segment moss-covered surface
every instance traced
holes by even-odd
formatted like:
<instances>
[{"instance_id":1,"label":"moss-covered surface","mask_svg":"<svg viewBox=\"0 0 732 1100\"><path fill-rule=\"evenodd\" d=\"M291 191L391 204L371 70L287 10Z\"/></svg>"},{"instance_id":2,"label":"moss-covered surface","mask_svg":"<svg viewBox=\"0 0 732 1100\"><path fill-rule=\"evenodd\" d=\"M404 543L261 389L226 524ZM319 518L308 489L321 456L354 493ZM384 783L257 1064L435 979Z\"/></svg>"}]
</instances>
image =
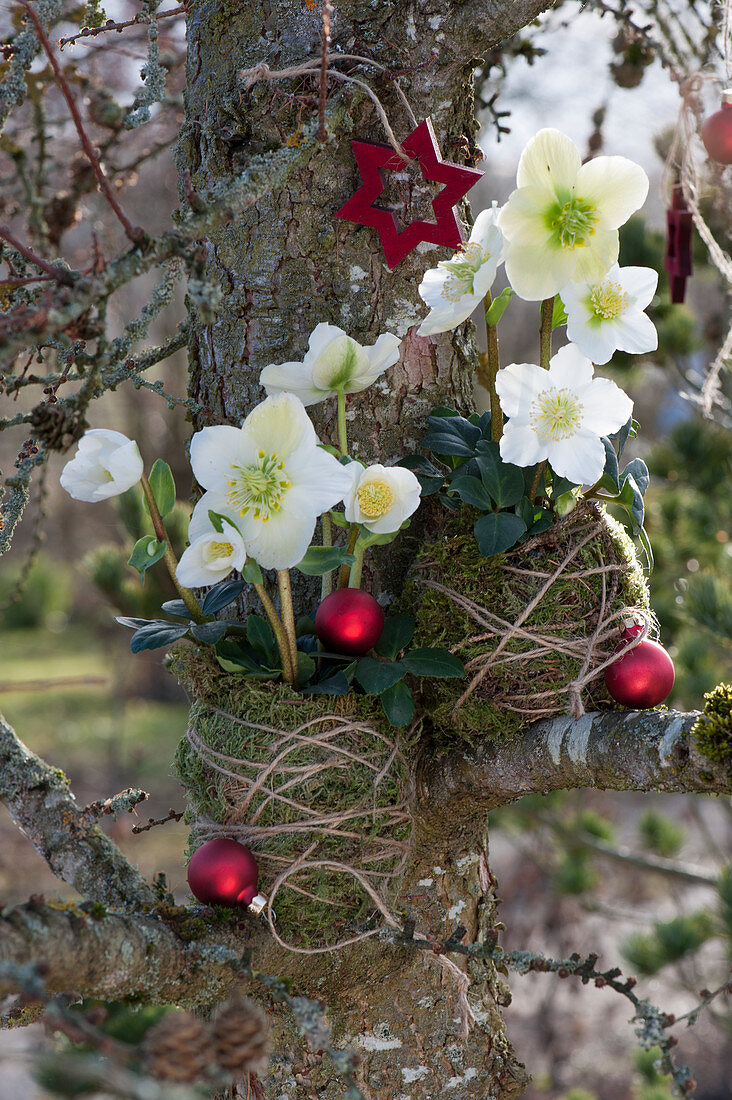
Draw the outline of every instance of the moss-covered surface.
<instances>
[{"instance_id":1,"label":"moss-covered surface","mask_svg":"<svg viewBox=\"0 0 732 1100\"><path fill-rule=\"evenodd\" d=\"M605 574L605 617L625 607L649 608L648 589L631 541L621 525L591 506L583 506L551 530L511 552L488 559L481 554L472 533L472 519L464 512L447 523L442 539L425 547L405 597L417 611L418 625L415 644L445 647L458 654L469 669L469 679L479 666L470 663L502 644L507 630L494 620L488 630L450 597L428 586L434 581L467 598L505 623L514 623L571 550L599 520L602 526L596 537L579 549L569 565L551 586L522 626L535 637L514 636L476 689L459 707L455 707L469 681L423 681L425 706L433 725L436 744L454 741L456 734L471 741L478 737L510 736L528 721L570 709L566 687L581 673L582 656L552 646L590 637L597 626L602 597L603 574L598 571L580 578L579 573L615 564L619 569ZM606 709L613 706L601 676L582 693L585 709ZM542 651L528 654L537 648L538 636L549 641Z\"/></svg>"},{"instance_id":2,"label":"moss-covered surface","mask_svg":"<svg viewBox=\"0 0 732 1100\"><path fill-rule=\"evenodd\" d=\"M256 854L260 868L259 891L268 894L276 877L298 858L339 861L373 876L372 882L378 889L405 856L411 832L410 781L407 761L395 748L396 732L386 723L375 700L353 694L339 697L300 696L287 685L264 684L222 672L212 659L182 647L172 658L172 670L194 690L197 698L190 711L190 726L225 771L220 771L185 738L180 742L175 761L178 774L189 793L193 829L190 848L194 849L207 837L194 827L197 817L223 825L223 833L248 844ZM278 891L274 904L280 935L289 942L319 945L345 938L364 926L373 911L373 903L350 874L318 867L294 874ZM238 828L299 827L294 831L250 838ZM330 819L346 813L349 819L332 825L338 836L325 833ZM253 795L249 794L251 786L269 765L267 776ZM297 742L288 735L312 722ZM395 851L392 840L404 846ZM306 776L296 770L308 767Z\"/></svg>"},{"instance_id":3,"label":"moss-covered surface","mask_svg":"<svg viewBox=\"0 0 732 1100\"><path fill-rule=\"evenodd\" d=\"M693 729L692 734L697 750L706 758L717 763L732 765L732 685L720 684L711 691L704 695L705 703L704 709Z\"/></svg>"}]
</instances>

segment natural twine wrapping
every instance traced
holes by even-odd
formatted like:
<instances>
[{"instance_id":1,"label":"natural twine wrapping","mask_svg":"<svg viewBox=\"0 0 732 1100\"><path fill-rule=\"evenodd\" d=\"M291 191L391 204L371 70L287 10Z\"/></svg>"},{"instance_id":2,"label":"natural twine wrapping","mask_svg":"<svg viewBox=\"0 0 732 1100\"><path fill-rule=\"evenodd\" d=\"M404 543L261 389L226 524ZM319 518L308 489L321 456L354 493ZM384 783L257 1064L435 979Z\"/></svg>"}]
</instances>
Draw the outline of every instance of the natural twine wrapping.
<instances>
[{"instance_id":1,"label":"natural twine wrapping","mask_svg":"<svg viewBox=\"0 0 732 1100\"><path fill-rule=\"evenodd\" d=\"M642 574L629 540L609 518L590 505L582 505L568 519L510 552L493 559L482 558L470 533L459 533L441 547L432 547L421 564L417 584L435 594L424 597L420 611L420 642L446 645L465 661L469 681L450 697L446 686L437 685L433 709L438 724L449 722L466 734L512 733L510 715L517 725L569 711L577 718L585 712L585 695L597 706L592 689L613 658L624 619L634 619L643 629L629 644L630 649L646 636L653 624Z\"/></svg>"},{"instance_id":2,"label":"natural twine wrapping","mask_svg":"<svg viewBox=\"0 0 732 1100\"><path fill-rule=\"evenodd\" d=\"M260 890L269 897L268 915L273 936L282 946L307 954L346 946L377 933L378 927L371 927L374 907L386 915L391 886L398 883L409 855L411 778L408 763L390 727L354 714L316 713L334 702L297 701L283 685L253 684L243 691L239 685L239 706L226 708L200 698L192 707L189 728L178 754L179 772L192 791L194 844L222 836L237 839L252 850L260 866ZM275 713L279 723L256 719L265 710Z\"/></svg>"}]
</instances>

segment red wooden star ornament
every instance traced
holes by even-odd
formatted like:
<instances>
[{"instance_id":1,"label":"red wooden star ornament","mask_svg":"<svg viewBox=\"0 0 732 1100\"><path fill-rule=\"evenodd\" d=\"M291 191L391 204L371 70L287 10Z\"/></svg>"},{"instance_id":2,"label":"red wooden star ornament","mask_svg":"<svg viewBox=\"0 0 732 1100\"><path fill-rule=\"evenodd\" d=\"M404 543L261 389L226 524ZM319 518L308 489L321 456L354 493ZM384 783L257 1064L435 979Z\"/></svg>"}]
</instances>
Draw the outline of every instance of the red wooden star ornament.
<instances>
[{"instance_id":1,"label":"red wooden star ornament","mask_svg":"<svg viewBox=\"0 0 732 1100\"><path fill-rule=\"evenodd\" d=\"M364 183L337 212L336 217L376 228L389 268L393 269L422 241L458 250L464 239L463 231L454 207L484 174L480 171L442 160L431 120L426 118L401 145L407 156L402 158L389 146L352 140L352 147ZM373 204L386 188L385 172L403 169L410 158L417 160L423 176L426 180L445 184L432 201L436 221L415 220L404 227L392 211Z\"/></svg>"}]
</instances>

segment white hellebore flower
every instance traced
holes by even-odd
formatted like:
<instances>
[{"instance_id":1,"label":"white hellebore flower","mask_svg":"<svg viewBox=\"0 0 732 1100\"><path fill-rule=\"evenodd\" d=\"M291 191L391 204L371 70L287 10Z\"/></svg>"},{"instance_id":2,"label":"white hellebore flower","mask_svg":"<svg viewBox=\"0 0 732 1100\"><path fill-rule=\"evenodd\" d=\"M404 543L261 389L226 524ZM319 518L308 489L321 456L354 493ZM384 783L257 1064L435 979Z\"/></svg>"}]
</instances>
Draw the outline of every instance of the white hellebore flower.
<instances>
[{"instance_id":1,"label":"white hellebore flower","mask_svg":"<svg viewBox=\"0 0 732 1100\"><path fill-rule=\"evenodd\" d=\"M298 396L287 393L265 399L246 418L240 428L219 426L205 428L192 437L190 455L194 475L206 491L194 510L191 527L203 521L210 510L231 518L241 534L247 553L263 567L284 570L298 563L309 547L317 517L341 501L350 488L351 478L339 461L319 447L315 430Z\"/></svg>"},{"instance_id":2,"label":"white hellebore flower","mask_svg":"<svg viewBox=\"0 0 732 1100\"><path fill-rule=\"evenodd\" d=\"M514 364L498 371L496 378L496 388L503 411L510 418L500 442L500 453L503 460L522 467L531 466L546 459L554 472L576 484L593 484L601 477L605 463L605 451L601 437L618 431L629 419L633 405L631 399L611 380L593 378L593 365L574 345L568 344L552 357L548 371L530 363Z\"/></svg>"},{"instance_id":3,"label":"white hellebore flower","mask_svg":"<svg viewBox=\"0 0 732 1100\"><path fill-rule=\"evenodd\" d=\"M468 243L449 260L439 262L437 267L426 272L418 289L421 298L431 309L418 331L418 335L426 336L452 330L467 319L485 296L495 279L497 268L505 254L505 243L497 222L500 211L494 202L491 208L480 213L473 226Z\"/></svg>"},{"instance_id":4,"label":"white hellebore flower","mask_svg":"<svg viewBox=\"0 0 732 1100\"><path fill-rule=\"evenodd\" d=\"M223 522L221 532L216 532L206 512L195 509L188 530L189 545L183 553L176 569L176 577L181 584L188 588L211 586L225 579L233 569L243 569L247 556L242 536L233 525Z\"/></svg>"},{"instance_id":5,"label":"white hellebore flower","mask_svg":"<svg viewBox=\"0 0 732 1100\"><path fill-rule=\"evenodd\" d=\"M603 277L617 260L619 247L618 229L644 202L648 189L648 177L639 165L622 156L599 156L582 165L579 151L569 137L551 127L538 132L522 152L517 173L517 187L501 210L498 223L507 240L506 271L511 286L520 297L527 300L549 299L570 281L595 283Z\"/></svg>"},{"instance_id":6,"label":"white hellebore flower","mask_svg":"<svg viewBox=\"0 0 732 1100\"><path fill-rule=\"evenodd\" d=\"M90 502L95 502L120 495L137 483L143 474L143 463L137 444L120 432L108 429L89 429L80 440L74 458L64 466L60 478L61 487L74 499Z\"/></svg>"},{"instance_id":7,"label":"white hellebore flower","mask_svg":"<svg viewBox=\"0 0 732 1100\"><path fill-rule=\"evenodd\" d=\"M653 269L642 267L621 267L614 265L603 279L593 283L571 282L561 289L560 296L567 312L567 337L598 366L607 363L617 349L636 355L655 350L658 345L658 336L654 325L643 311L650 303L656 290L659 275Z\"/></svg>"},{"instance_id":8,"label":"white hellebore flower","mask_svg":"<svg viewBox=\"0 0 732 1100\"><path fill-rule=\"evenodd\" d=\"M417 478L410 470L400 467L387 467L377 464L364 468L360 463L353 461L345 468L351 479L350 491L345 496L345 517L349 522L362 525L375 534L386 534L398 531L405 520L417 510L420 500L421 487Z\"/></svg>"},{"instance_id":9,"label":"white hellebore flower","mask_svg":"<svg viewBox=\"0 0 732 1100\"><path fill-rule=\"evenodd\" d=\"M290 362L278 365L270 364L261 371L260 381L270 397L285 392L295 394L305 407L337 395L339 390L345 393L356 393L365 389L398 360L400 339L389 333L381 335L373 346L364 347L350 337L341 329L326 323L319 323L310 335L308 350L302 362Z\"/></svg>"}]
</instances>

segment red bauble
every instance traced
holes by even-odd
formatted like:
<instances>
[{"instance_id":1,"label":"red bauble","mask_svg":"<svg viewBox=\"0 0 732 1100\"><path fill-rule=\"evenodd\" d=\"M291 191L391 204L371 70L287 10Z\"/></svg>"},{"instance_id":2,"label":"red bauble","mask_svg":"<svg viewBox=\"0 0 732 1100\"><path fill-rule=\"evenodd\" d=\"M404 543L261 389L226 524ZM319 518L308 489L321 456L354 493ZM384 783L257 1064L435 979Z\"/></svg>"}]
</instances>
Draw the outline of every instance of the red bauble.
<instances>
[{"instance_id":1,"label":"red bauble","mask_svg":"<svg viewBox=\"0 0 732 1100\"><path fill-rule=\"evenodd\" d=\"M709 155L713 160L726 165L732 163L732 89L726 89L722 94L722 107L703 122L701 134L703 142Z\"/></svg>"},{"instance_id":2,"label":"red bauble","mask_svg":"<svg viewBox=\"0 0 732 1100\"><path fill-rule=\"evenodd\" d=\"M233 908L250 906L257 896L258 866L250 850L234 839L210 839L195 851L189 863L187 875L190 888L195 897L204 904L216 904Z\"/></svg>"},{"instance_id":3,"label":"red bauble","mask_svg":"<svg viewBox=\"0 0 732 1100\"><path fill-rule=\"evenodd\" d=\"M630 652L614 661L605 671L605 682L609 692L615 701L632 709L647 709L659 704L670 694L675 678L674 665L669 655L661 645L649 639L643 639ZM623 634L624 640L615 651L621 655L629 640L637 634L641 627L629 627Z\"/></svg>"},{"instance_id":4,"label":"red bauble","mask_svg":"<svg viewBox=\"0 0 732 1100\"><path fill-rule=\"evenodd\" d=\"M343 588L332 593L321 602L315 617L316 634L327 650L352 655L363 655L377 643L383 631L385 621L383 612L374 597L360 589Z\"/></svg>"}]
</instances>

